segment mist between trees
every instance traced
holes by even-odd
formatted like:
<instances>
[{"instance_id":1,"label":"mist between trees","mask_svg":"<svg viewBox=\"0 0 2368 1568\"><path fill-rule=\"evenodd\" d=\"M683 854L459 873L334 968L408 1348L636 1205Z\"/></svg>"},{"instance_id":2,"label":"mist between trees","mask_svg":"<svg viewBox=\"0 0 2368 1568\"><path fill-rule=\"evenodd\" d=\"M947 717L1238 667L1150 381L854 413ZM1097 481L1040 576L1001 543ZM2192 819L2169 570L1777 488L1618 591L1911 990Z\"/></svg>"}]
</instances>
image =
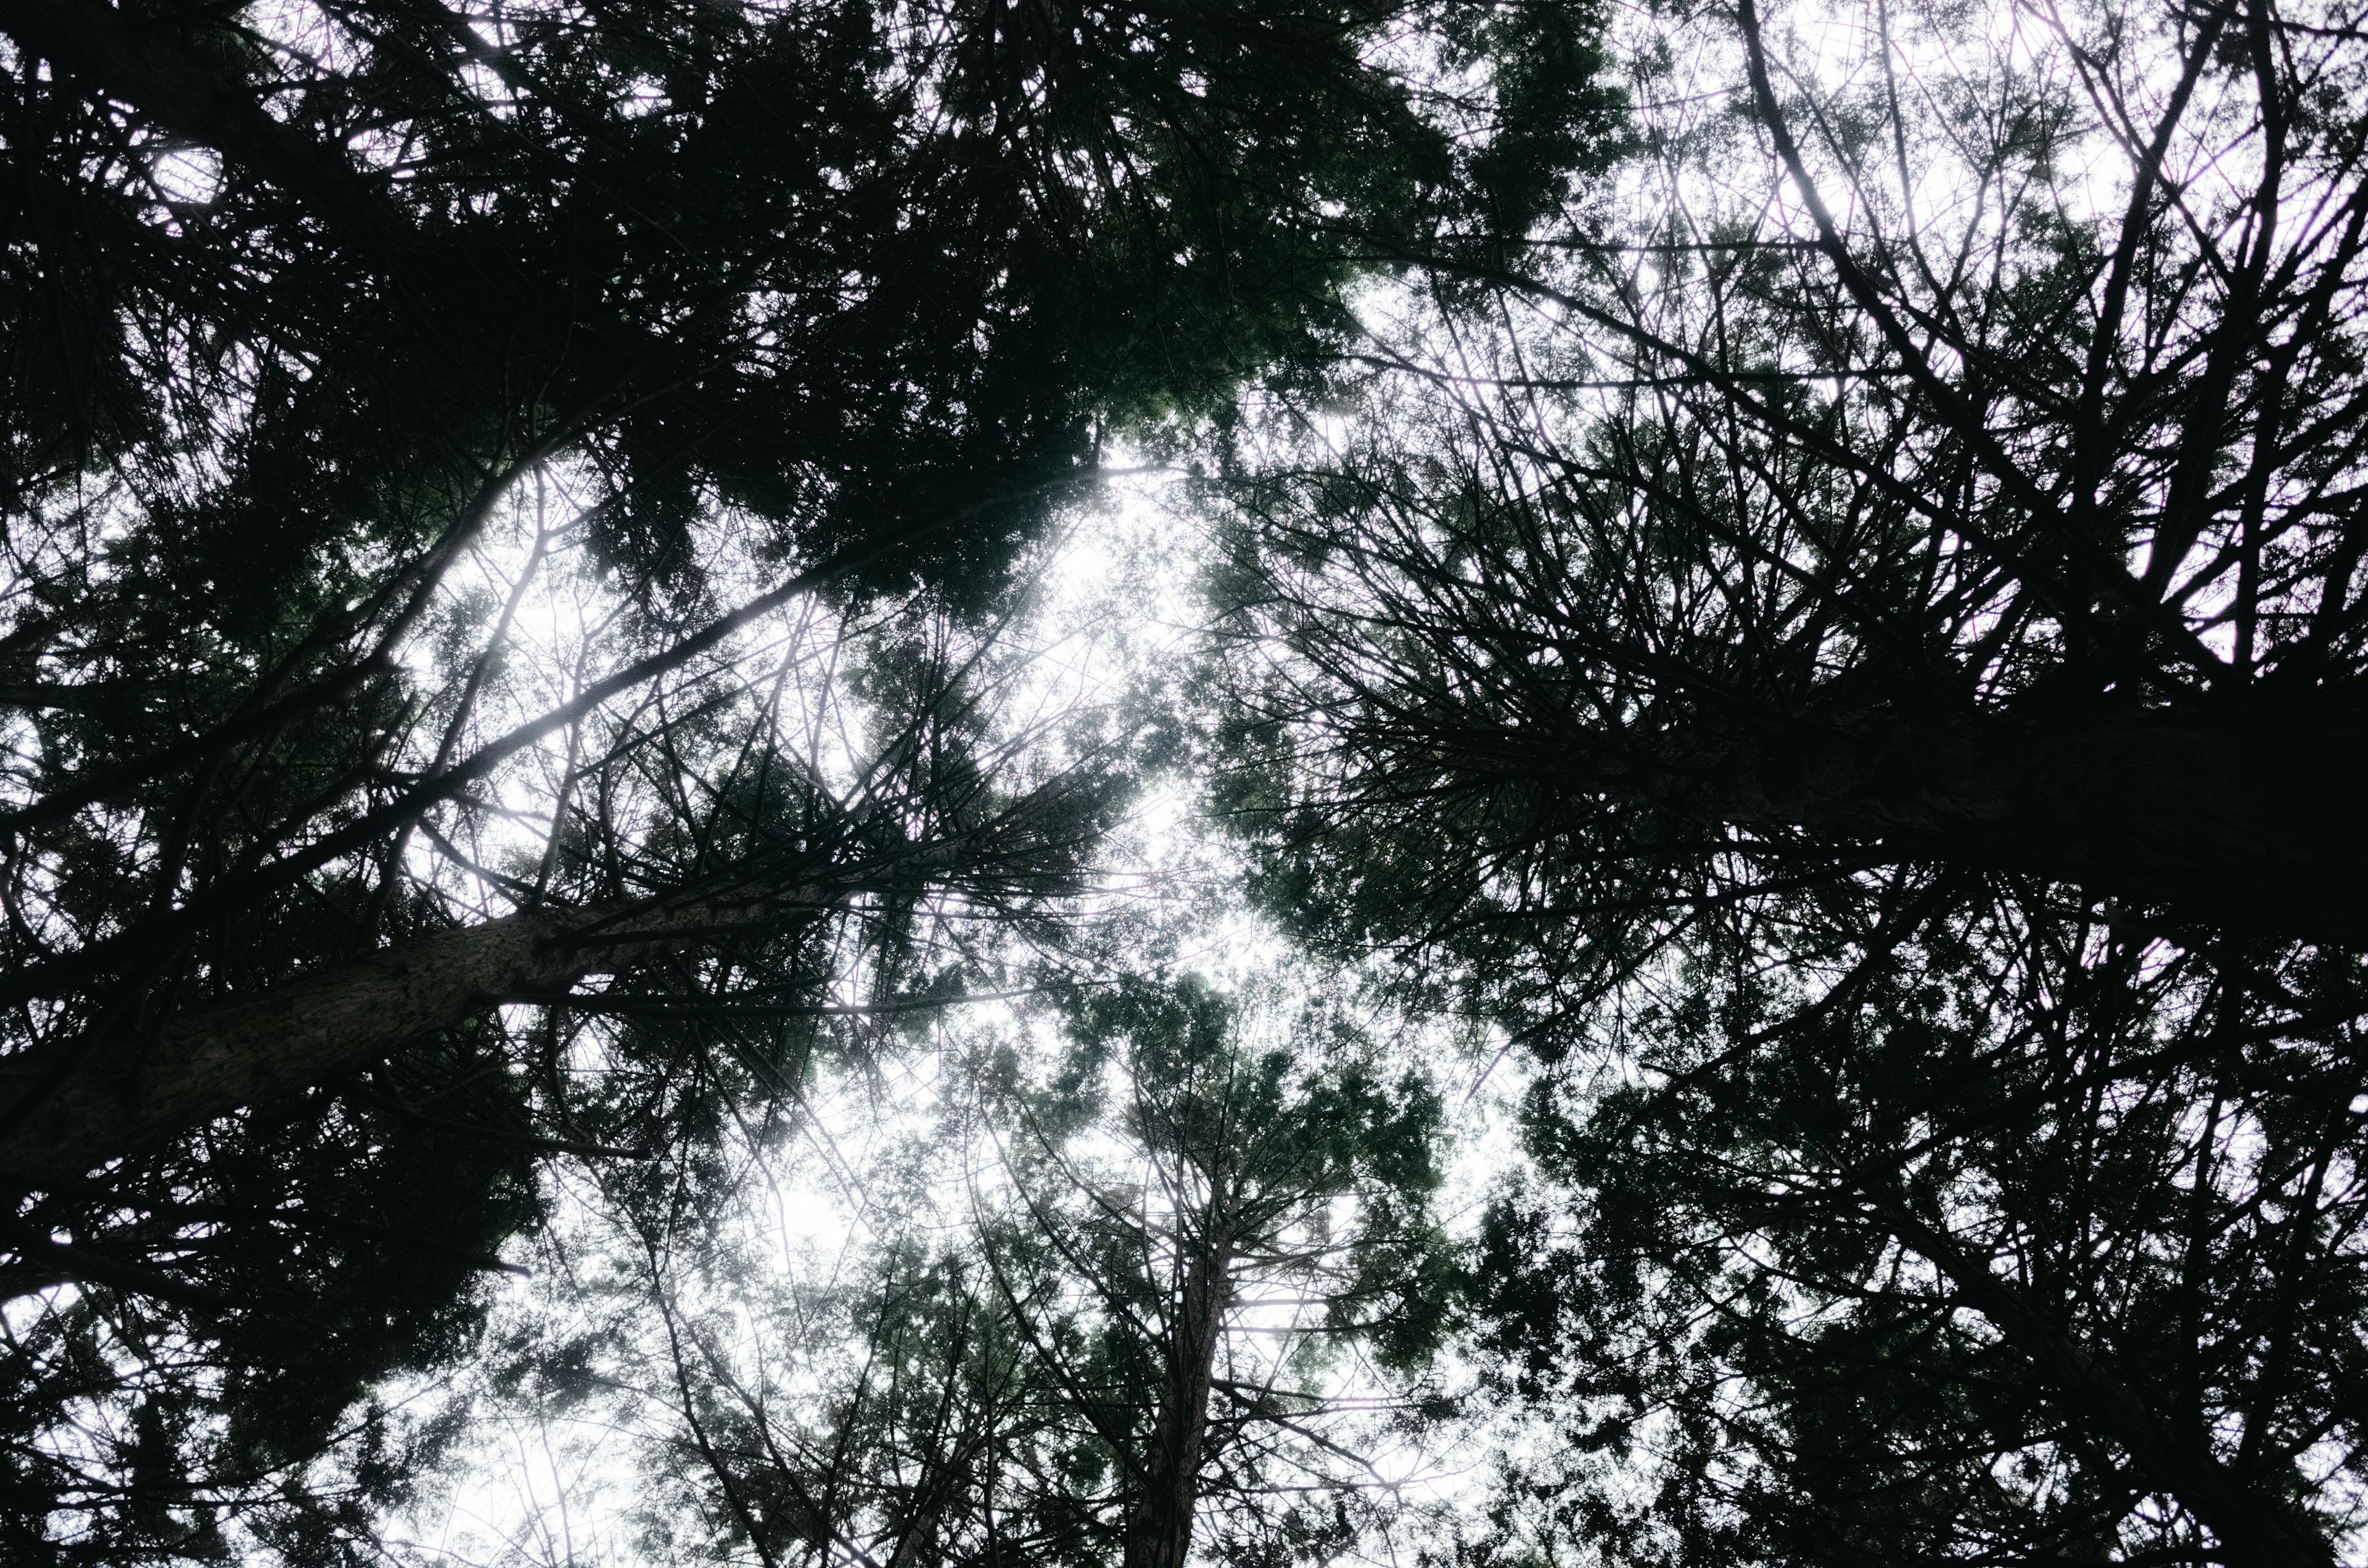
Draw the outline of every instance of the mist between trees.
<instances>
[{"instance_id":1,"label":"mist between trees","mask_svg":"<svg viewBox=\"0 0 2368 1568\"><path fill-rule=\"evenodd\" d=\"M2368 1065L2365 494L2368 18L2340 1L1601 6L1568 1L766 0L0 0L6 178L0 860L0 1558L11 1563L928 1564L2327 1564L2368 1561Z\"/></svg>"}]
</instances>

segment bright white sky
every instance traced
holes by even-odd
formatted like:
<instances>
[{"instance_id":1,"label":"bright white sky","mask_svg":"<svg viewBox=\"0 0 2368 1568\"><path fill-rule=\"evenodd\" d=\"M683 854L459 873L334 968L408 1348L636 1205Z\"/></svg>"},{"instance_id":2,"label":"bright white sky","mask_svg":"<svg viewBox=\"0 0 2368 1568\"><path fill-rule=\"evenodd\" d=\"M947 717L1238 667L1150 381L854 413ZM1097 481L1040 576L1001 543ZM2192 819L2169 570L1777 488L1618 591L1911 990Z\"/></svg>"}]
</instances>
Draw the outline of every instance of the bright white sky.
<instances>
[{"instance_id":1,"label":"bright white sky","mask_svg":"<svg viewBox=\"0 0 2368 1568\"><path fill-rule=\"evenodd\" d=\"M883 1051L868 1072L821 1072L806 1096L812 1114L748 1153L743 1204L711 1222L738 1232L782 1287L831 1283L866 1248L920 1223L959 1232L968 1221L960 1203L928 1216L874 1201L879 1181L900 1187L905 1164L935 1127L961 1055L981 1039L1038 1037L1049 1026L1018 1001L985 1001L936 1014L920 1040ZM393 1532L389 1544L417 1562L583 1568L643 1562L629 1513L644 1500L649 1437L671 1426L664 1411L625 1396L559 1412L492 1393L473 1368L396 1393L427 1410L454 1396L476 1401L469 1436L445 1478ZM1006 705L1017 728L1170 678L1191 650L1206 530L1182 508L1179 489L1156 473L1114 483L1110 500L1073 518L1043 572L1041 608L1011 638L1035 654ZM1168 972L1192 971L1227 990L1256 986L1293 963L1289 946L1239 903L1234 849L1196 815L1192 780L1156 780L1108 852L1094 914L1158 926ZM1433 1028L1398 1048L1434 1065L1457 1115L1445 1211L1459 1231L1474 1222L1486 1188L1517 1160L1508 1108L1524 1078L1520 1066ZM593 1174L566 1163L550 1168L565 1197L553 1237L512 1250L540 1271L534 1281L502 1278L491 1339L558 1334L581 1311L571 1281L620 1242L609 1226ZM514 700L521 710L563 699L556 678L600 641L599 593L563 569L522 599L511 626L518 668L554 672L554 681L528 681ZM529 552L533 521L523 506L508 536L494 540L454 592L475 598L489 625ZM1368 1455L1377 1470L1433 1498L1463 1489L1478 1471L1474 1453L1413 1451L1397 1444ZM537 845L566 743L516 773L505 801L517 813L515 855ZM1303 1309L1249 1300L1237 1314L1237 1354L1252 1356ZM969 1153L970 1182L991 1200L1003 1185L989 1144ZM745 658L778 661L779 637L752 631ZM1344 1402L1365 1394L1349 1366L1338 1374ZM744 1314L753 1346L764 1333L755 1314ZM484 842L479 858L496 859L503 846ZM543 516L567 515L546 494Z\"/></svg>"}]
</instances>

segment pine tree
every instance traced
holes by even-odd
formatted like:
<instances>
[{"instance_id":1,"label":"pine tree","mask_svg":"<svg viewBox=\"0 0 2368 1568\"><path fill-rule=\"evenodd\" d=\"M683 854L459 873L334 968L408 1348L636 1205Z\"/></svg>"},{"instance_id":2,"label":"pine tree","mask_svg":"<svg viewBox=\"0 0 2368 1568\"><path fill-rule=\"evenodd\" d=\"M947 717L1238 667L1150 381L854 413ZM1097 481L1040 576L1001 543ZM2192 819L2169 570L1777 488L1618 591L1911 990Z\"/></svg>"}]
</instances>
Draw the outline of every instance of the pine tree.
<instances>
[{"instance_id":1,"label":"pine tree","mask_svg":"<svg viewBox=\"0 0 2368 1568\"><path fill-rule=\"evenodd\" d=\"M1290 1009L1241 1005L1189 978L1167 986L1125 977L1078 997L1066 1057L1032 1087L1017 1062L997 1064L1012 1080L1000 1147L1019 1196L1009 1221L988 1233L987 1257L1022 1334L1083 1433L1103 1486L1099 1520L1077 1496L1044 1496L1043 1508L1087 1515L1082 1532L1112 1532L1124 1568L1181 1568L1212 1532L1228 1554L1273 1551L1297 1529L1322 1535L1324 1506L1292 1506L1294 1491L1352 1493L1366 1476L1333 1473L1354 1452L1325 1439L1330 1382L1351 1355L1416 1371L1444 1333L1445 1252L1428 1205L1437 1187L1440 1106L1436 1091L1411 1068L1394 1073L1364 1032L1313 997ZM1117 1160L1093 1147L1115 1137Z\"/></svg>"},{"instance_id":2,"label":"pine tree","mask_svg":"<svg viewBox=\"0 0 2368 1568\"><path fill-rule=\"evenodd\" d=\"M634 1210L632 1242L594 1252L629 1258L631 1281L589 1319L552 1312L549 1339L522 1346L516 1376L529 1421L568 1413L589 1430L632 1429L646 1446L634 1469L670 1477L646 1515L674 1551L783 1563L859 1552L879 1562L1132 1563L1272 1559L1346 1550L1397 1510L1369 1465L1375 1440L1417 1428L1452 1260L1434 1211L1442 1106L1423 1075L1325 1000L1282 994L1274 974L1231 999L1197 982L1120 976L1002 1028L951 1013L932 1015L936 1062L902 1085L894 1135L851 1126L844 1142L777 1145L738 1203L652 1201ZM818 1180L850 1225L787 1257L768 1209Z\"/></svg>"}]
</instances>

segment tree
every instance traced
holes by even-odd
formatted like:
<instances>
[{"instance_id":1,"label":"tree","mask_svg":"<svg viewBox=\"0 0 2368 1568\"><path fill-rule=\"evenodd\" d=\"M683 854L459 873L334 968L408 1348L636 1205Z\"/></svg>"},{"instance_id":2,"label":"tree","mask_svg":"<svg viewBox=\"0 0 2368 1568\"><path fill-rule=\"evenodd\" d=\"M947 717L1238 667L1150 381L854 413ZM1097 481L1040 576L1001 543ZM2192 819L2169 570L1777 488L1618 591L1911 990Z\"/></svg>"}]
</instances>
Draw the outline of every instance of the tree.
<instances>
[{"instance_id":1,"label":"tree","mask_svg":"<svg viewBox=\"0 0 2368 1568\"><path fill-rule=\"evenodd\" d=\"M12 1287L42 1292L14 1320L6 1485L25 1516L63 1508L68 1551L108 1562L218 1551L233 1506L290 1554L327 1555L340 1521L302 1476L372 1380L449 1358L476 1315L464 1284L539 1208L531 1155L615 1158L711 1130L738 1081L677 1077L693 1054L679 1029L583 1030L586 1008L809 1007L865 937L893 987L900 929L932 899L1011 908L1060 890L1109 804L1119 744L1021 781L978 680L1049 517L1092 487L1103 430L1206 412L1242 378L1332 331L1349 269L1319 214L1399 207L1435 146L1398 82L1359 54L1386 13L1320 6L1082 14L842 3L742 10L685 2L492 9L416 0L261 7L47 2L0 6L8 79L5 506L9 518L6 1002L1 1142ZM352 1497L390 1495L407 1470L364 1413ZM616 1105L579 1105L568 1085L581 1051L615 1051ZM70 1435L65 1390L105 1407L87 1447Z\"/></svg>"},{"instance_id":2,"label":"tree","mask_svg":"<svg viewBox=\"0 0 2368 1568\"><path fill-rule=\"evenodd\" d=\"M2362 52L2343 26L2260 6L2017 9L2010 17L1886 6L1818 53L1748 4L1642 53L1636 161L1498 265L1435 246L1425 284L1355 360L1363 421L1279 419L1239 449L1231 576L1241 676L1222 798L1254 838L1272 902L1328 941L1397 951L1403 979L1481 1009L1560 1065L1531 1131L1579 1244L1532 1267L1556 1205L1511 1199L1498 1240L1506 1347L1579 1345L1603 1409L1576 1426L1668 1484L1624 1528L1686 1561L2179 1553L2236 1562L2326 1562L2349 1530L2358 1306L2356 911L2361 517ZM1589 1090L1582 1065L1609 1056L1641 1085ZM2333 1335L2307 1375L2286 1361L2305 1331Z\"/></svg>"},{"instance_id":3,"label":"tree","mask_svg":"<svg viewBox=\"0 0 2368 1568\"><path fill-rule=\"evenodd\" d=\"M1008 1028L939 1013L926 1026L942 1054L810 1160L777 1141L734 1202L656 1200L635 1211L632 1242L609 1251L630 1279L590 1321L562 1312L518 1360L535 1421L588 1401L574 1418L596 1431L627 1426L648 1446L633 1472L668 1478L648 1508L651 1553L781 1564L860 1555L877 1562L1181 1562L1202 1552L1261 1561L1339 1551L1394 1512L1372 1471L1375 1442L1420 1425L1427 1356L1444 1330L1437 1290L1449 1258L1431 1211L1440 1107L1429 1085L1322 1002L1223 998L1201 983L1129 977L1069 994L1052 1040L1042 1014ZM813 1205L816 1180L849 1226L787 1254L770 1207Z\"/></svg>"},{"instance_id":4,"label":"tree","mask_svg":"<svg viewBox=\"0 0 2368 1568\"><path fill-rule=\"evenodd\" d=\"M1850 108L1901 148L1804 147L1792 125L1840 112L1803 82L1804 105L1743 82L1754 111L1740 119L1673 108L1659 124L1642 235L1586 212L1522 275L1440 261L1435 310L1373 345L1375 417L1343 450L1281 456L1237 495L1271 543L1268 625L1309 660L1305 707L1348 747L1426 758L1440 782L1390 778L1408 804L1538 787L1535 831L1621 838L1622 812L1668 834L1796 863L1817 846L1838 864L1923 859L2085 885L2140 911L2347 940L2349 702L2358 618L2351 543L2361 127L2336 86L2357 63L2342 40L2287 46L2282 25L2238 8L2187 24L2103 11L2093 40L2062 16L2049 74L1999 77L1962 105L1896 82ZM2128 157L2124 209L2082 222L2015 188L2077 152ZM2255 182L2208 207L2165 162L2224 142L2248 148ZM1751 199L1697 211L1675 187L1707 158L1767 168ZM1903 15L1898 43L1868 42L1869 69L1900 68L1943 24ZM2123 77L2159 62L2176 85L2142 127ZM1768 85L1768 46L1747 14L1738 69ZM1976 104L2008 128L1941 158ZM1924 212L1944 178L1971 204L1945 221ZM1762 188L1787 204L1750 228ZM1518 855L1510 823L1487 837Z\"/></svg>"},{"instance_id":5,"label":"tree","mask_svg":"<svg viewBox=\"0 0 2368 1568\"><path fill-rule=\"evenodd\" d=\"M362 62L352 72L273 70L301 46L192 17L139 31L97 1L16 13L28 113L52 122L24 174L63 203L110 208L144 247L109 253L103 229L19 269L28 346L82 278L112 332L33 355L23 408L65 410L24 437L28 607L16 646L46 731L10 825L38 867L74 852L77 812L128 813L161 852L35 899L15 993L86 1022L176 980L215 922L253 920L303 883L411 835L418 820L590 709L704 656L735 631L836 582L898 583L922 568L985 593L1051 494L1078 483L1096 419L1202 405L1231 380L1323 326L1341 268L1281 221L1248 224L1224 204L1383 194L1391 166L1299 133L1257 149L1275 185L1252 187L1191 151L1216 126L1251 141L1321 93L1362 95L1345 32L1315 17L1261 21L1209 12L1171 58L1022 104L976 58L993 46L942 18L857 7L723 24L698 8L621 13L600 29L525 17L499 46L438 7L325 12L305 19ZM588 466L574 497L589 545L649 607L623 638L643 644L554 709L466 750L466 702L415 777L391 788L404 686L390 668L454 565L523 479L564 459ZM723 614L689 530L701 501L732 509L751 560L803 567ZM142 231L175 139L207 134L225 164L165 243ZM1199 240L1228 307L1191 311L1164 298L1174 251ZM1293 45L1254 74L1195 75L1196 50L1231 53L1276 28ZM1199 347L1143 341L1138 309L1210 327ZM1340 128L1351 138L1411 130L1383 93ZM327 150L398 137L416 142L382 172ZM584 150L568 172L515 165L537 140ZM231 76L166 35L189 27L245 67ZM222 794L241 772L287 783L289 800ZM1150 297L1119 275L1148 249L1163 262ZM1216 103L1186 114L1184 76L1227 84ZM120 512L136 533L102 550L82 531ZM1027 145L1030 117L1057 108L1078 124ZM596 109L586 78L645 84ZM60 1057L100 1062L115 1024ZM193 585L230 601L192 617ZM39 1150L17 1151L21 1174L45 1175ZM296 105L282 121L256 106L269 95ZM1098 45L1133 56L1126 27ZM268 285L224 298L233 276Z\"/></svg>"},{"instance_id":6,"label":"tree","mask_svg":"<svg viewBox=\"0 0 2368 1568\"><path fill-rule=\"evenodd\" d=\"M1604 1561L1818 1562L2126 1561L2321 1562L2362 1523L2344 1483L2360 1466L2363 1269L2359 1254L2357 1052L2349 1026L2323 1040L2294 1017L2348 1012L2357 961L2281 954L2244 979L2239 956L2169 953L2032 918L2003 899L1956 931L1931 931L1883 962L1849 950L1792 955L1798 972L1694 973L1630 1017L1638 1079L1604 1091L1576 1071L1540 1084L1531 1111L1543 1179L1499 1197L1477 1265L1486 1339L1508 1395L1568 1411L1565 1445L1520 1479L1564 1511L1543 1533ZM1635 1470L1649 1475L1651 1506L1636 1507Z\"/></svg>"},{"instance_id":7,"label":"tree","mask_svg":"<svg viewBox=\"0 0 2368 1568\"><path fill-rule=\"evenodd\" d=\"M496 991L462 1027L355 1067L316 1090L255 1108L34 1202L25 1225L74 1226L64 1243L28 1237L17 1288L49 1290L62 1274L85 1288L31 1304L36 1329L17 1359L19 1459L28 1479L68 1508L99 1504L124 1489L125 1453L61 1445L42 1388L131 1358L144 1372L131 1387L101 1377L96 1391L173 1415L181 1451L131 1480L198 1519L283 1534L324 1512L336 1531L354 1532L408 1480L408 1463L350 1473L372 1438L340 1423L346 1406L391 1376L430 1377L463 1346L485 1297L466 1288L471 1270L495 1268L505 1235L541 1223L548 1179L531 1171L535 1154L648 1168L609 1185L670 1192L734 1120L795 1115L810 1028L837 983L894 997L909 983L915 940L939 919L1014 918L1063 888L1116 798L1100 758L1024 777L994 754L1034 741L992 718L996 688L1026 670L1021 653L918 610L858 633L821 615L755 661L654 693L645 707L586 724L560 840L503 843L481 820L447 840L449 893L483 899L531 888L539 876L607 895L571 901L588 937L630 936L592 949L606 981L565 994ZM190 1549L101 1506L101 1525L74 1539L96 1561ZM708 927L697 948L644 943L627 921L703 911ZM714 1039L715 1018L777 1019L770 1033ZM57 1364L80 1338L99 1342L79 1369ZM356 1492L341 1517L309 1493ZM828 659L846 672L837 681L800 681ZM118 1307L126 1290L157 1304Z\"/></svg>"},{"instance_id":8,"label":"tree","mask_svg":"<svg viewBox=\"0 0 2368 1568\"><path fill-rule=\"evenodd\" d=\"M1373 1480L1369 1458L1324 1430L1341 1396L1325 1385L1365 1358L1392 1371L1420 1370L1440 1335L1447 1256L1427 1203L1437 1186L1440 1106L1434 1089L1413 1070L1394 1075L1353 1024L1312 999L1273 1024L1190 979L1165 986L1127 977L1083 994L1072 1009L1070 1051L1037 1088L1008 1058L995 1064L1010 1097L1003 1161L1016 1189L1010 1218L986 1233L985 1256L1025 1341L1085 1440L1065 1489L1047 1488L1036 1506L1054 1517L1086 1516L1080 1533L1115 1530L1124 1568L1181 1568L1192 1555L1197 1515L1211 1508L1221 1538L1235 1551L1335 1527L1322 1502ZM1318 1493L1316 1506L1293 1509L1281 1500L1302 1487ZM1119 1158L1098 1157L1095 1143L1116 1137Z\"/></svg>"}]
</instances>

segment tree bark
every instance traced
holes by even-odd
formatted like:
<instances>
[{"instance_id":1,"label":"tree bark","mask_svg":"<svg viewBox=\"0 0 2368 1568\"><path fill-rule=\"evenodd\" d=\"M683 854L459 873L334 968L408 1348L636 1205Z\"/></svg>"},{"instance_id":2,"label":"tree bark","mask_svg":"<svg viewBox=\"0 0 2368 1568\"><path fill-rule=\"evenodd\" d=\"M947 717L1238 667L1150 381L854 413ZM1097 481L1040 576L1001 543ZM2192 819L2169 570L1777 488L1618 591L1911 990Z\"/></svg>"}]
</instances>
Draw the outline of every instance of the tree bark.
<instances>
[{"instance_id":1,"label":"tree bark","mask_svg":"<svg viewBox=\"0 0 2368 1568\"><path fill-rule=\"evenodd\" d=\"M618 920L616 912L530 912L427 936L345 962L257 997L189 1014L168 1024L144 1051L125 1040L75 1039L0 1061L0 1181L38 1187L78 1178L96 1167L243 1107L338 1076L468 1018L504 997L561 991L581 978L692 940L735 915L702 903L631 915L619 937L601 928Z\"/></svg>"},{"instance_id":2,"label":"tree bark","mask_svg":"<svg viewBox=\"0 0 2368 1568\"><path fill-rule=\"evenodd\" d=\"M1189 1554L1215 1358L1230 1299L1232 1262L1230 1239L1221 1223L1201 1238L1188 1265L1175 1331L1171 1336L1166 1383L1156 1415L1141 1494L1127 1526L1122 1568L1182 1568ZM1212 1215L1222 1215L1222 1201L1212 1205Z\"/></svg>"},{"instance_id":3,"label":"tree bark","mask_svg":"<svg viewBox=\"0 0 2368 1568\"><path fill-rule=\"evenodd\" d=\"M927 1554L934 1554L936 1547L937 1519L941 1499L934 1492L905 1523L887 1568L918 1568Z\"/></svg>"}]
</instances>

